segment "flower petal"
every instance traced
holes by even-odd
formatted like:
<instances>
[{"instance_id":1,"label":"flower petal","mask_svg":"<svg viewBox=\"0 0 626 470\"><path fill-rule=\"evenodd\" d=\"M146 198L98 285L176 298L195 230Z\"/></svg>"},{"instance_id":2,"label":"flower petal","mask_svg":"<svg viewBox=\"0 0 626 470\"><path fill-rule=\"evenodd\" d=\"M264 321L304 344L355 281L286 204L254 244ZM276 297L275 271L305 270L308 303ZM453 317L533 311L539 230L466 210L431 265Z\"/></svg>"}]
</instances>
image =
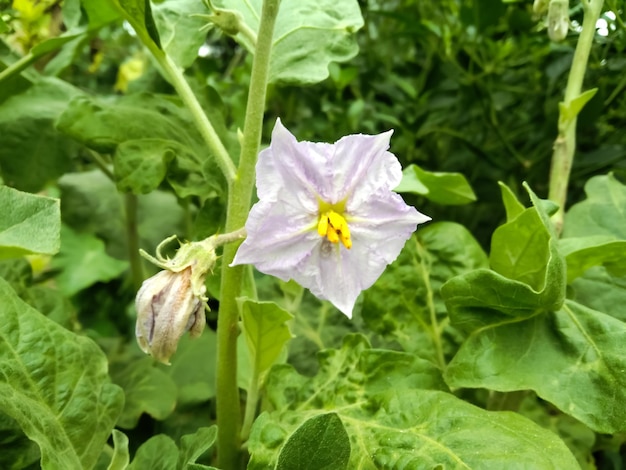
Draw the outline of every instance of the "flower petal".
<instances>
[{"instance_id":1,"label":"flower petal","mask_svg":"<svg viewBox=\"0 0 626 470\"><path fill-rule=\"evenodd\" d=\"M353 242L353 246L365 246L388 264L395 260L404 246L406 241L416 229L418 225L431 220L431 218L419 212L411 206L406 205L401 196L396 193L382 190L367 201L360 205L358 209L350 214L349 224Z\"/></svg>"},{"instance_id":2,"label":"flower petal","mask_svg":"<svg viewBox=\"0 0 626 470\"><path fill-rule=\"evenodd\" d=\"M380 189L391 190L399 184L402 177L401 165L395 155L387 151L393 130L377 135L352 135L344 137L335 144L333 167L333 190L336 202L348 197L348 208L357 206L369 198Z\"/></svg>"},{"instance_id":3,"label":"flower petal","mask_svg":"<svg viewBox=\"0 0 626 470\"><path fill-rule=\"evenodd\" d=\"M254 264L259 271L279 277L283 279L290 276L285 273L310 255L315 245L321 241L316 229L316 216L303 212L297 212L296 208L280 201L260 201L253 206L246 223L247 237L238 250L231 266L242 264Z\"/></svg>"},{"instance_id":4,"label":"flower petal","mask_svg":"<svg viewBox=\"0 0 626 470\"><path fill-rule=\"evenodd\" d=\"M332 169L328 164L332 154L332 145L321 143L299 142L294 137L282 124L278 118L273 131L271 145L260 153L256 169L257 175L257 194L260 200L274 200L280 197L287 199L307 210L312 211L317 209L318 198L326 199L330 194L332 178Z\"/></svg>"}]
</instances>

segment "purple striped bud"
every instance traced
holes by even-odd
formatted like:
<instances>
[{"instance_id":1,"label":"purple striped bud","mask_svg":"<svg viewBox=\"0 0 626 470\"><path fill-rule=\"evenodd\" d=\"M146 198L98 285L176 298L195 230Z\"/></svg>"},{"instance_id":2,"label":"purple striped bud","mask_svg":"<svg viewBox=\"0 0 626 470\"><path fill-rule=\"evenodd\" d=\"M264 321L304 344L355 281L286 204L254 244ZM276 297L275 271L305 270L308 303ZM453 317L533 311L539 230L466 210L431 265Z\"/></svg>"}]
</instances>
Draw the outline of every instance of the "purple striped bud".
<instances>
[{"instance_id":1,"label":"purple striped bud","mask_svg":"<svg viewBox=\"0 0 626 470\"><path fill-rule=\"evenodd\" d=\"M171 356L175 353L179 341L183 334L189 331L192 337L198 337L203 331L206 323L204 294L206 287L197 295L194 291L192 284L192 267L190 266L181 271L176 272L165 270L144 281L136 297L136 308L137 312L136 335L139 346L146 353L151 355L160 362L168 364Z\"/></svg>"}]
</instances>

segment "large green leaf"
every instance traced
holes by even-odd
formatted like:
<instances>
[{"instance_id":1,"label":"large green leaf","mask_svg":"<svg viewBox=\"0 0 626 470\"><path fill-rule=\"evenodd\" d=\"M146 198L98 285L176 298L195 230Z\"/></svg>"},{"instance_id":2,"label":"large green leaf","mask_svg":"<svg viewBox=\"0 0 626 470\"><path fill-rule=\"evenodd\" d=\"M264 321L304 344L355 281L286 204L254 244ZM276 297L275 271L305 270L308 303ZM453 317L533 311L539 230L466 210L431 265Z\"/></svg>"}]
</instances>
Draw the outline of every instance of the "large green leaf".
<instances>
[{"instance_id":1,"label":"large green leaf","mask_svg":"<svg viewBox=\"0 0 626 470\"><path fill-rule=\"evenodd\" d=\"M191 467L199 457L213 446L217 436L217 429L214 425L213 427L201 427L193 434L184 435L181 439L180 450L172 439L168 436L161 434L154 436L140 446L128 470L184 470Z\"/></svg>"},{"instance_id":2,"label":"large green leaf","mask_svg":"<svg viewBox=\"0 0 626 470\"><path fill-rule=\"evenodd\" d=\"M142 357L137 360L127 361L123 363L113 363L111 367L111 377L114 382L124 389L126 398L123 412L118 420L118 426L128 429L134 428L144 412L158 420L163 420L173 411L176 405L177 388L173 380L164 372L155 366L155 361L150 357Z\"/></svg>"},{"instance_id":3,"label":"large green leaf","mask_svg":"<svg viewBox=\"0 0 626 470\"><path fill-rule=\"evenodd\" d=\"M90 339L71 333L39 313L20 300L4 280L0 280L0 408L17 421L28 437L40 445L43 469L91 468L95 464L123 406L123 394L121 389L111 383L107 373L107 360L98 346Z\"/></svg>"},{"instance_id":4,"label":"large green leaf","mask_svg":"<svg viewBox=\"0 0 626 470\"><path fill-rule=\"evenodd\" d=\"M492 261L503 275L481 269L452 279L441 288L453 324L471 333L445 371L446 380L451 387L482 387L504 392L532 389L541 397L553 403L563 411L600 432L612 432L626 428L626 411L618 410L618 402L624 398L618 389L622 386L616 371L626 366L626 358L618 356L616 346L626 333L626 325L608 316L564 299L566 280L564 258L559 252L544 204L527 188L534 206L522 212L499 229L500 235L492 240Z\"/></svg>"},{"instance_id":5,"label":"large green leaf","mask_svg":"<svg viewBox=\"0 0 626 470\"><path fill-rule=\"evenodd\" d=\"M567 299L559 311L536 315L528 321L488 326L472 334L449 365L445 373L447 382L454 387L481 387L500 391L533 390L541 397L598 432L609 433L626 431L626 408L622 405L626 400L626 377L622 372L626 367L626 357L623 353L623 345L626 340L626 324L602 313L589 309Z\"/></svg>"},{"instance_id":6,"label":"large green leaf","mask_svg":"<svg viewBox=\"0 0 626 470\"><path fill-rule=\"evenodd\" d=\"M186 407L199 404L212 398L215 394L215 361L206 359L215 357L217 340L215 332L207 328L199 338L192 338L188 335L184 335L179 342L176 353L171 359L171 366L160 364L157 366L177 385L177 407Z\"/></svg>"},{"instance_id":7,"label":"large green leaf","mask_svg":"<svg viewBox=\"0 0 626 470\"><path fill-rule=\"evenodd\" d=\"M162 139L168 141L174 141L193 148L203 144L201 138L195 130L187 111L173 100L160 96L147 93L125 96L113 102L106 102L83 96L71 101L57 122L57 127L61 130L87 146L103 153L113 153L119 144L126 141L147 138Z\"/></svg>"},{"instance_id":8,"label":"large green leaf","mask_svg":"<svg viewBox=\"0 0 626 470\"><path fill-rule=\"evenodd\" d=\"M36 192L71 168L71 158L76 146L67 137L60 134L54 129L53 123L66 107L69 100L80 94L79 90L64 82L54 79L42 79L24 92L13 96L0 105L0 134L2 138L0 149L0 173L5 183L18 189L30 192Z\"/></svg>"},{"instance_id":9,"label":"large green leaf","mask_svg":"<svg viewBox=\"0 0 626 470\"><path fill-rule=\"evenodd\" d=\"M590 179L585 186L585 191L587 195L587 199L572 206L566 214L562 238L598 236L607 236L626 241L626 186L620 183L613 175L609 174L604 176L596 176Z\"/></svg>"},{"instance_id":10,"label":"large green leaf","mask_svg":"<svg viewBox=\"0 0 626 470\"><path fill-rule=\"evenodd\" d=\"M56 278L56 282L60 290L69 296L75 294L81 290L97 282L104 281L109 281L121 275L128 267L128 262L111 257L105 251L105 245L101 240L90 234L78 233L63 225L61 233L62 245L60 253L51 261L51 267L60 269L61 273Z\"/></svg>"},{"instance_id":11,"label":"large green leaf","mask_svg":"<svg viewBox=\"0 0 626 470\"><path fill-rule=\"evenodd\" d=\"M403 177L399 186L394 190L401 193L413 193L421 195L436 203L444 205L461 205L476 201L476 197L471 187L465 177L459 173L431 172L426 171L413 163L403 170Z\"/></svg>"},{"instance_id":12,"label":"large green leaf","mask_svg":"<svg viewBox=\"0 0 626 470\"><path fill-rule=\"evenodd\" d=\"M320 82L329 76L328 67L330 62L339 62L349 60L357 54L359 48L353 34L364 25L358 2L354 0L281 0L275 26L269 78L270 82L286 82L309 84ZM246 25L254 32L258 31L262 0L214 0L215 6L240 12ZM254 52L254 46L247 37L240 34L235 37L250 51Z\"/></svg>"},{"instance_id":13,"label":"large green leaf","mask_svg":"<svg viewBox=\"0 0 626 470\"><path fill-rule=\"evenodd\" d=\"M566 254L568 267L568 282L572 281L583 274L586 270L594 266L605 266L611 275L622 276L626 273L626 200L626 188L610 174L605 176L597 176L590 179L585 186L587 199L572 206L566 214L565 219L563 238L560 242L561 249Z\"/></svg>"},{"instance_id":14,"label":"large green leaf","mask_svg":"<svg viewBox=\"0 0 626 470\"><path fill-rule=\"evenodd\" d=\"M330 438L337 438L337 449L330 451L337 468L342 468L343 442L341 428L345 428L350 441L349 463L345 468L481 468L532 469L577 468L577 463L566 447L556 436L517 414L508 412L487 412L439 390L440 381L437 370L427 362L405 353L370 349L363 337L347 336L342 350L326 350L320 356L320 371L314 378L301 376L291 366L280 366L272 368L267 385L267 397L274 411L262 414L254 424L249 443L251 460L248 468L252 470L272 468L294 449L305 449L304 445L325 445L326 437L323 433L327 428ZM297 468L316 468L307 466L308 460L302 460ZM316 443L311 440L315 433L322 439ZM327 416L313 421L316 416Z\"/></svg>"},{"instance_id":15,"label":"large green leaf","mask_svg":"<svg viewBox=\"0 0 626 470\"><path fill-rule=\"evenodd\" d=\"M30 466L36 466L41 457L39 448L36 443L29 439L24 433L16 421L2 412L0 412L0 445L3 449L0 453L0 468L13 469L18 469L27 468Z\"/></svg>"},{"instance_id":16,"label":"large green leaf","mask_svg":"<svg viewBox=\"0 0 626 470\"><path fill-rule=\"evenodd\" d=\"M156 189L165 177L168 163L174 159L178 150L186 151L178 142L155 139L138 139L123 142L118 146L114 158L114 168L117 186L121 191L139 194L146 194Z\"/></svg>"},{"instance_id":17,"label":"large green leaf","mask_svg":"<svg viewBox=\"0 0 626 470\"><path fill-rule=\"evenodd\" d=\"M128 470L143 470L147 469L154 470L172 470L177 468L177 464L179 451L175 443L170 437L163 434L159 434L152 437L139 447L131 463L128 467Z\"/></svg>"},{"instance_id":18,"label":"large green leaf","mask_svg":"<svg viewBox=\"0 0 626 470\"><path fill-rule=\"evenodd\" d=\"M442 285L453 276L487 266L487 256L472 235L461 225L449 222L438 222L421 229L408 241L400 255L385 271L378 281L363 294L362 316L367 332L373 331L380 335L377 341L396 342L406 351L437 361L436 340L434 335L442 335L441 324L447 313L439 292ZM439 324L431 324L434 317Z\"/></svg>"},{"instance_id":19,"label":"large green leaf","mask_svg":"<svg viewBox=\"0 0 626 470\"><path fill-rule=\"evenodd\" d=\"M206 39L206 30L202 29L206 21L194 15L206 14L207 10L203 2L196 0L165 0L154 5L152 10L154 19L159 32L162 48L181 68L188 68L198 56L199 49Z\"/></svg>"},{"instance_id":20,"label":"large green leaf","mask_svg":"<svg viewBox=\"0 0 626 470\"><path fill-rule=\"evenodd\" d=\"M94 150L105 153L114 153L115 173L119 188L139 194L149 192L157 187L165 175L165 168L169 162L168 179L181 199L192 194L207 198L223 189L223 181L214 161L210 156L187 110L174 99L143 93L123 97L113 103L102 102L86 97L82 97L69 103L66 110L60 117L57 124L59 129Z\"/></svg>"},{"instance_id":21,"label":"large green leaf","mask_svg":"<svg viewBox=\"0 0 626 470\"><path fill-rule=\"evenodd\" d=\"M0 185L0 206L3 207L4 214L0 221L0 258L17 257L27 254L54 254L58 252L60 245L60 203L58 199L24 193L5 186Z\"/></svg>"},{"instance_id":22,"label":"large green leaf","mask_svg":"<svg viewBox=\"0 0 626 470\"><path fill-rule=\"evenodd\" d=\"M620 276L626 275L626 240L617 240L612 237L602 236L585 237L565 238L560 240L559 246L561 250L566 257L568 282L572 281L583 274L585 271L594 266L604 266L613 274Z\"/></svg>"},{"instance_id":23,"label":"large green leaf","mask_svg":"<svg viewBox=\"0 0 626 470\"><path fill-rule=\"evenodd\" d=\"M626 305L626 276L613 276L609 274L606 268L598 266L588 269L582 276L575 279L568 288L568 297L577 302L590 308L607 314L626 322L626 310L623 305Z\"/></svg>"},{"instance_id":24,"label":"large green leaf","mask_svg":"<svg viewBox=\"0 0 626 470\"><path fill-rule=\"evenodd\" d=\"M340 419L336 413L329 413L315 416L304 422L289 438L282 447L277 461L276 470L343 470L347 468L350 456L350 440Z\"/></svg>"}]
</instances>

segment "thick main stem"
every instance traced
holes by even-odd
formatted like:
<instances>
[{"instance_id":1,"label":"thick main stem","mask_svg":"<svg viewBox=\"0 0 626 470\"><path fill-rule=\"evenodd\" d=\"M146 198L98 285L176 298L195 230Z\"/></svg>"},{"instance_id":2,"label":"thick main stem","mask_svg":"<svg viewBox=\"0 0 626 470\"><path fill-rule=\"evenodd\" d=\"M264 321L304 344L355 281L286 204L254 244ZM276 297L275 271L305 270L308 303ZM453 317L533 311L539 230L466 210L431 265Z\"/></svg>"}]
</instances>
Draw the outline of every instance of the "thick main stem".
<instances>
[{"instance_id":1,"label":"thick main stem","mask_svg":"<svg viewBox=\"0 0 626 470\"><path fill-rule=\"evenodd\" d=\"M225 247L223 256L220 303L218 320L217 369L217 386L216 390L218 433L218 456L220 468L233 469L239 468L241 439L240 435L241 423L241 414L239 393L237 385L237 351L236 346L239 315L236 298L240 295L244 273L244 266L229 267L239 245L234 243ZM226 228L226 232L231 231L244 225L248 215L254 185L256 159L260 145L274 26L280 0L265 0L263 5L256 48L252 68L239 167L236 175L230 184Z\"/></svg>"},{"instance_id":2,"label":"thick main stem","mask_svg":"<svg viewBox=\"0 0 626 470\"><path fill-rule=\"evenodd\" d=\"M570 174L576 147L576 132L577 116L567 119L560 115L559 134L555 140L550 175L549 199L559 204L559 210L553 217L557 231L562 231L564 211ZM569 108L570 103L581 94L584 77L596 29L596 24L602 10L604 0L583 0L584 10L584 16L582 28L575 51L566 87L564 99L565 109Z\"/></svg>"}]
</instances>

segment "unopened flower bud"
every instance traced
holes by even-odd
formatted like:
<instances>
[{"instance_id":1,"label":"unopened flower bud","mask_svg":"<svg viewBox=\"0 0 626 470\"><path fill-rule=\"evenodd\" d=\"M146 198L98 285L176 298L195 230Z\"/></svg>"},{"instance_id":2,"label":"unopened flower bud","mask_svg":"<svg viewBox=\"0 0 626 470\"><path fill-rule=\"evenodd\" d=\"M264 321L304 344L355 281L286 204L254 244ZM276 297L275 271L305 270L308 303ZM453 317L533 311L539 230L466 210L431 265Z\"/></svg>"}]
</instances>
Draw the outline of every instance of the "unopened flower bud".
<instances>
[{"instance_id":1,"label":"unopened flower bud","mask_svg":"<svg viewBox=\"0 0 626 470\"><path fill-rule=\"evenodd\" d=\"M243 21L241 14L234 10L230 10L214 8L214 12L212 15L208 15L205 17L226 34L230 36L236 36L241 30L241 25Z\"/></svg>"},{"instance_id":2,"label":"unopened flower bud","mask_svg":"<svg viewBox=\"0 0 626 470\"><path fill-rule=\"evenodd\" d=\"M569 29L569 4L568 0L551 0L549 5L547 21L548 25L548 35L551 41L559 42L565 39Z\"/></svg>"},{"instance_id":3,"label":"unopened flower bud","mask_svg":"<svg viewBox=\"0 0 626 470\"><path fill-rule=\"evenodd\" d=\"M189 331L192 337L198 337L204 329L206 323L205 314L205 302L202 297L206 287L197 295L192 286L192 266L178 272L165 270L144 281L136 297L136 308L137 312L136 335L139 346L145 353L149 354L162 363L169 364L170 357L175 353L179 340L185 332Z\"/></svg>"},{"instance_id":4,"label":"unopened flower bud","mask_svg":"<svg viewBox=\"0 0 626 470\"><path fill-rule=\"evenodd\" d=\"M156 250L156 258L141 250L141 255L164 270L143 282L137 294L135 303L137 312L136 335L140 348L162 363L169 364L169 358L175 353L179 341L183 334L188 331L192 337L200 336L206 324L205 309L208 309L205 281L208 274L212 272L217 260L216 248L226 243L237 241L245 237L245 228L230 233L212 236L198 242L183 243L172 260L162 255L162 248L177 237L169 237L160 243Z\"/></svg>"}]
</instances>

